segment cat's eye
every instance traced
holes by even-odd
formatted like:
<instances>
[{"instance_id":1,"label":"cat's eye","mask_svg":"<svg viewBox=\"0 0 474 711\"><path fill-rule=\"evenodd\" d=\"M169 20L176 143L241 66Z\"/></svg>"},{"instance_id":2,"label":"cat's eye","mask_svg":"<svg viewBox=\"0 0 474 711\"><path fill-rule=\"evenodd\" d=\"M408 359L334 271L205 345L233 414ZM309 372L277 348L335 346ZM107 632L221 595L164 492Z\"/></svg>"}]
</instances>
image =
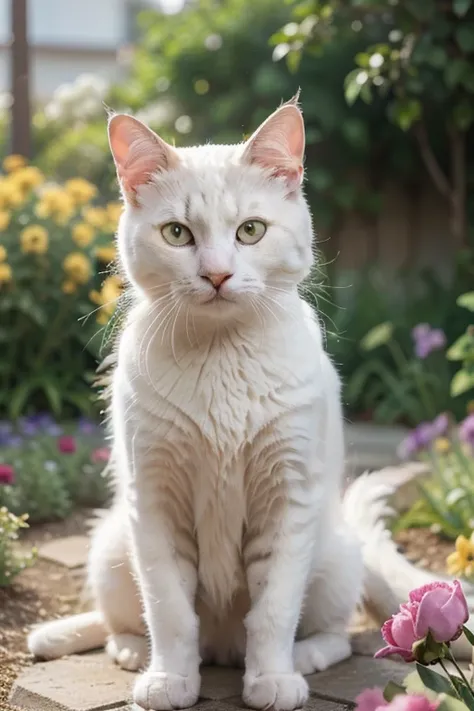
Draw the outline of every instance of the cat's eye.
<instances>
[{"instance_id":1,"label":"cat's eye","mask_svg":"<svg viewBox=\"0 0 474 711\"><path fill-rule=\"evenodd\" d=\"M180 247L189 245L194 243L194 238L191 231L185 226L176 222L172 222L165 225L161 229L161 233L166 242L172 246Z\"/></svg>"},{"instance_id":2,"label":"cat's eye","mask_svg":"<svg viewBox=\"0 0 474 711\"><path fill-rule=\"evenodd\" d=\"M266 233L267 227L264 222L257 220L248 220L239 227L236 234L237 240L243 244L252 245L260 241Z\"/></svg>"}]
</instances>

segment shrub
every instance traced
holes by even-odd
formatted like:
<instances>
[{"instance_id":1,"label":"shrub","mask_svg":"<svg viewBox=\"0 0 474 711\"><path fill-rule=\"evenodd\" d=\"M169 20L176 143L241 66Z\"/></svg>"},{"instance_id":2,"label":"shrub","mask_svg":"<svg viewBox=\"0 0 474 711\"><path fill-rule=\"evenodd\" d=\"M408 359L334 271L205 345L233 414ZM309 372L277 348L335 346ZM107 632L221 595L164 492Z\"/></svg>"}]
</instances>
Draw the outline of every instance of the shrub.
<instances>
[{"instance_id":1,"label":"shrub","mask_svg":"<svg viewBox=\"0 0 474 711\"><path fill-rule=\"evenodd\" d=\"M6 587L11 584L15 576L25 568L32 565L36 558L36 549L32 549L31 553L27 554L22 554L15 549L15 541L18 539L18 530L28 527L27 521L28 517L26 514L21 516L16 516L5 507L0 507L0 587Z\"/></svg>"},{"instance_id":2,"label":"shrub","mask_svg":"<svg viewBox=\"0 0 474 711\"><path fill-rule=\"evenodd\" d=\"M7 174L0 177L0 412L13 419L28 411L48 409L57 415L67 416L76 411L90 412L92 408L88 382L91 378L101 345L100 328L107 324L121 292L121 279L110 272L101 287L104 271L115 256L113 237L121 209L121 203L110 203L101 207L94 202L97 192L96 187L81 178L71 179L62 185L45 183L45 177L37 167L25 165L19 156L8 156L3 163Z\"/></svg>"},{"instance_id":3,"label":"shrub","mask_svg":"<svg viewBox=\"0 0 474 711\"><path fill-rule=\"evenodd\" d=\"M11 472L10 479L0 490L0 503L16 514L27 510L32 523L65 518L75 506L96 507L106 503L110 495L109 478L104 466L108 459L108 449L104 447L101 433L98 427L89 421L80 421L78 425L70 424L61 428L49 415L38 415L21 419L16 426L6 421L0 423L0 442L3 465Z\"/></svg>"}]
</instances>

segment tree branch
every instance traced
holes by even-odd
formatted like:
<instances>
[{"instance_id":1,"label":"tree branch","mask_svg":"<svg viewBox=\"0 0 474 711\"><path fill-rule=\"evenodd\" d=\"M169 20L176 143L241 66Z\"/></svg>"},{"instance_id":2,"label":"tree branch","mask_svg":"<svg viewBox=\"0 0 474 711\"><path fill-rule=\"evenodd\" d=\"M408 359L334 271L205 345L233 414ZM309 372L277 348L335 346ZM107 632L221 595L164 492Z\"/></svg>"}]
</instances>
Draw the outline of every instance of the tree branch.
<instances>
[{"instance_id":1,"label":"tree branch","mask_svg":"<svg viewBox=\"0 0 474 711\"><path fill-rule=\"evenodd\" d=\"M423 122L418 122L414 128L414 134L417 140L422 158L430 176L434 184L440 193L448 200L452 201L452 193L451 186L436 157L434 154L430 144L426 128Z\"/></svg>"}]
</instances>

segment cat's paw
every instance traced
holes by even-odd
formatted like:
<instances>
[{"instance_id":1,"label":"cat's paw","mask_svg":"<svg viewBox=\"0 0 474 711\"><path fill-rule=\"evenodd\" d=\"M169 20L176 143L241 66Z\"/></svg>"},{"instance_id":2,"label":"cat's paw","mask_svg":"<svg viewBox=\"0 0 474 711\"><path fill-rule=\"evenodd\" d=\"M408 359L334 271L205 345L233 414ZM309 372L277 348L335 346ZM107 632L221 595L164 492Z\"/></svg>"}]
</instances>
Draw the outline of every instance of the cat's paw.
<instances>
[{"instance_id":1,"label":"cat's paw","mask_svg":"<svg viewBox=\"0 0 474 711\"><path fill-rule=\"evenodd\" d=\"M168 711L172 709L183 709L191 707L197 702L200 689L200 678L198 673L192 676L185 676L163 672L147 671L138 678L134 688L133 697L135 704L135 711Z\"/></svg>"},{"instance_id":2,"label":"cat's paw","mask_svg":"<svg viewBox=\"0 0 474 711\"><path fill-rule=\"evenodd\" d=\"M116 634L109 637L106 647L106 651L113 661L119 665L122 669L129 671L137 671L146 667L148 659L148 645L145 637L129 634Z\"/></svg>"},{"instance_id":3,"label":"cat's paw","mask_svg":"<svg viewBox=\"0 0 474 711\"><path fill-rule=\"evenodd\" d=\"M295 643L293 657L295 669L304 675L307 675L323 671L331 666L344 660L350 657L352 653L351 647L348 637L324 633L322 634L316 634L308 638Z\"/></svg>"},{"instance_id":4,"label":"cat's paw","mask_svg":"<svg viewBox=\"0 0 474 711\"><path fill-rule=\"evenodd\" d=\"M302 707L308 699L308 685L300 673L278 674L265 673L259 676L245 675L244 684L243 699L247 706L254 709L262 709L271 708L277 711L293 711Z\"/></svg>"}]
</instances>

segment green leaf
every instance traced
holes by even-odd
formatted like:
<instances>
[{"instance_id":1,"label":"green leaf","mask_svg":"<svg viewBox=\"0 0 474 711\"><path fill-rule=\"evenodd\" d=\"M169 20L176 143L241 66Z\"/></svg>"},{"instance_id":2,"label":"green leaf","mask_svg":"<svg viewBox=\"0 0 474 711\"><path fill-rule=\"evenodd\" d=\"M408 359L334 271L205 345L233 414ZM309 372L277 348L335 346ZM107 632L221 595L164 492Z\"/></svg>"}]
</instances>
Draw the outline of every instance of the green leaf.
<instances>
[{"instance_id":1,"label":"green leaf","mask_svg":"<svg viewBox=\"0 0 474 711\"><path fill-rule=\"evenodd\" d=\"M456 397L468 391L474 387L474 374L470 373L463 369L456 373L451 382L451 386L450 391L452 397Z\"/></svg>"},{"instance_id":2,"label":"green leaf","mask_svg":"<svg viewBox=\"0 0 474 711\"><path fill-rule=\"evenodd\" d=\"M344 83L344 93L345 99L349 106L353 105L359 96L361 92L364 85L364 82L361 83L360 78L364 73L361 69L356 69L349 73L346 77Z\"/></svg>"},{"instance_id":3,"label":"green leaf","mask_svg":"<svg viewBox=\"0 0 474 711\"><path fill-rule=\"evenodd\" d=\"M27 381L18 386L14 392L9 404L8 412L11 419L16 420L22 413L31 391L35 388L31 382Z\"/></svg>"},{"instance_id":4,"label":"green leaf","mask_svg":"<svg viewBox=\"0 0 474 711\"><path fill-rule=\"evenodd\" d=\"M474 647L474 634L469 628L464 625L463 627L463 631L466 637L470 644Z\"/></svg>"},{"instance_id":5,"label":"green leaf","mask_svg":"<svg viewBox=\"0 0 474 711\"><path fill-rule=\"evenodd\" d=\"M464 59L452 59L445 68L444 77L446 83L449 88L454 88L462 82L465 76L467 76L470 72L470 64Z\"/></svg>"},{"instance_id":6,"label":"green leaf","mask_svg":"<svg viewBox=\"0 0 474 711\"><path fill-rule=\"evenodd\" d=\"M435 672L430 668L424 666L417 662L416 664L416 668L422 682L427 688L439 694L442 693L452 696L456 693L452 685L446 678Z\"/></svg>"},{"instance_id":7,"label":"green leaf","mask_svg":"<svg viewBox=\"0 0 474 711\"><path fill-rule=\"evenodd\" d=\"M461 361L465 360L471 351L474 347L474 338L470 334L466 333L458 338L451 346L448 350L446 354L447 359L451 361Z\"/></svg>"},{"instance_id":8,"label":"green leaf","mask_svg":"<svg viewBox=\"0 0 474 711\"><path fill-rule=\"evenodd\" d=\"M453 11L456 16L461 18L465 16L469 10L472 4L472 0L453 0Z\"/></svg>"},{"instance_id":9,"label":"green leaf","mask_svg":"<svg viewBox=\"0 0 474 711\"><path fill-rule=\"evenodd\" d=\"M463 294L459 296L456 302L459 306L466 308L472 312L474 312L474 290Z\"/></svg>"},{"instance_id":10,"label":"green leaf","mask_svg":"<svg viewBox=\"0 0 474 711\"><path fill-rule=\"evenodd\" d=\"M47 397L50 406L54 414L58 417L61 413L62 407L62 399L61 394L57 386L46 379L42 381L42 387Z\"/></svg>"},{"instance_id":11,"label":"green leaf","mask_svg":"<svg viewBox=\"0 0 474 711\"><path fill-rule=\"evenodd\" d=\"M393 118L395 121L403 131L408 131L414 123L420 119L422 112L422 106L420 101L416 99L411 99L400 102L397 102L393 107L392 112Z\"/></svg>"},{"instance_id":12,"label":"green leaf","mask_svg":"<svg viewBox=\"0 0 474 711\"><path fill-rule=\"evenodd\" d=\"M392 323L387 321L378 325L373 328L365 335L360 344L362 349L366 351L370 351L388 343L393 338L394 327Z\"/></svg>"},{"instance_id":13,"label":"green leaf","mask_svg":"<svg viewBox=\"0 0 474 711\"><path fill-rule=\"evenodd\" d=\"M453 696L449 695L443 695L440 700L440 704L437 708L437 711L466 711L466 705L458 699ZM472 706L467 707L472 709Z\"/></svg>"},{"instance_id":14,"label":"green leaf","mask_svg":"<svg viewBox=\"0 0 474 711\"><path fill-rule=\"evenodd\" d=\"M474 23L468 23L466 24L461 24L457 29L455 34L457 42L459 46L464 52L468 53L474 50Z\"/></svg>"},{"instance_id":15,"label":"green leaf","mask_svg":"<svg viewBox=\"0 0 474 711\"><path fill-rule=\"evenodd\" d=\"M417 671L413 671L405 678L403 683L406 689L407 693L412 694L416 694L425 696L431 701L438 700L438 695L426 687L421 680L419 675Z\"/></svg>"},{"instance_id":16,"label":"green leaf","mask_svg":"<svg viewBox=\"0 0 474 711\"><path fill-rule=\"evenodd\" d=\"M406 694L406 689L402 686L395 683L390 680L385 687L383 691L383 695L385 700L389 703L398 695L402 694Z\"/></svg>"}]
</instances>

